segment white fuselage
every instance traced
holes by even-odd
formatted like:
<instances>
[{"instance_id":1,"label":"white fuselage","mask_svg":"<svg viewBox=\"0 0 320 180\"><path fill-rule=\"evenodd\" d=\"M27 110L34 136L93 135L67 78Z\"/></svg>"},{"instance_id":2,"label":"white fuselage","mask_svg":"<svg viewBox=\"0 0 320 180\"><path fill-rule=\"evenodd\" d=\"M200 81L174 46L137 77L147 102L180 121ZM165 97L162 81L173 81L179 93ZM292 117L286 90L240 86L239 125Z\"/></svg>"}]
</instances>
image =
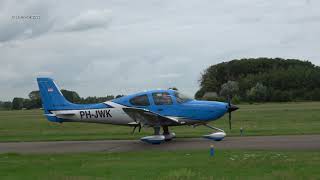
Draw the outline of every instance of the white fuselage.
<instances>
[{"instance_id":1,"label":"white fuselage","mask_svg":"<svg viewBox=\"0 0 320 180\"><path fill-rule=\"evenodd\" d=\"M118 125L129 125L133 123L134 123L134 121L128 114L124 112L121 105L109 101L104 103L111 105L111 103L113 108L91 109L71 110L67 110L51 111L56 117L61 118L68 122L68 121L73 122L83 122L102 123Z\"/></svg>"}]
</instances>

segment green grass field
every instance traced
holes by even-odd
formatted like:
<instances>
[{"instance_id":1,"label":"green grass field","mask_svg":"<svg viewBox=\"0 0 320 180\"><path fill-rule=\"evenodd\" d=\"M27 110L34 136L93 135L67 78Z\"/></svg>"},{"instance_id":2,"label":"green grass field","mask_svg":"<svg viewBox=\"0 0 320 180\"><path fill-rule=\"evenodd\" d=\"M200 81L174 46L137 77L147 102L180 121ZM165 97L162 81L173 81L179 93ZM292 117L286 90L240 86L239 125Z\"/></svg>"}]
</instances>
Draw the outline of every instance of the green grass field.
<instances>
[{"instance_id":1,"label":"green grass field","mask_svg":"<svg viewBox=\"0 0 320 180\"><path fill-rule=\"evenodd\" d=\"M26 110L24 111L0 111L0 141L31 141L54 140L78 140L101 139L137 139L144 136L152 134L153 130L151 128L143 129L141 133L136 133L135 135L131 135L132 128L127 127L99 124L77 123L66 123L60 124L48 122L44 117L42 111L38 110ZM303 102L299 103L275 103L248 105L239 105L240 109L233 113L233 128L231 132L228 129L227 118L226 116L210 124L226 130L226 133L230 136L235 136L239 135L239 128L243 126L245 135L277 135L300 134L316 134L320 133L320 102ZM211 132L211 130L205 127L200 127L194 128L188 126L172 127L172 129L177 135L177 137L200 137Z\"/></svg>"},{"instance_id":2,"label":"green grass field","mask_svg":"<svg viewBox=\"0 0 320 180\"><path fill-rule=\"evenodd\" d=\"M286 179L319 179L320 152L310 151L267 151L221 150L217 149L214 157L209 157L209 150L175 151L176 152L153 151L110 153L106 152L96 153L35 154L23 154L10 153L0 154L0 180L13 179L64 179L68 180L79 179L158 179ZM239 136L239 128L243 126L247 135L319 134L320 130L320 102L305 102L303 103L278 103L247 105L240 105L241 109L233 113L233 130L229 132L226 116L211 124L224 129L228 135ZM40 110L28 110L24 111L0 111L0 141L26 141L59 140L111 139L135 139L152 133L152 129L143 129L140 134L130 135L132 128L100 124L74 123L55 124L47 121ZM212 131L208 128L202 127L193 128L186 126L172 128L178 137L199 137Z\"/></svg>"},{"instance_id":3,"label":"green grass field","mask_svg":"<svg viewBox=\"0 0 320 180\"><path fill-rule=\"evenodd\" d=\"M75 179L79 180L94 179L184 179L267 179L309 179L318 179L320 174L319 172L320 162L320 152L315 152L257 151L221 151L217 150L214 157L210 157L208 151L187 151L165 152L152 151L119 153L91 153L69 154L46 154L38 155L0 154L0 179L4 180L21 179L30 179L34 180L39 179Z\"/></svg>"}]
</instances>

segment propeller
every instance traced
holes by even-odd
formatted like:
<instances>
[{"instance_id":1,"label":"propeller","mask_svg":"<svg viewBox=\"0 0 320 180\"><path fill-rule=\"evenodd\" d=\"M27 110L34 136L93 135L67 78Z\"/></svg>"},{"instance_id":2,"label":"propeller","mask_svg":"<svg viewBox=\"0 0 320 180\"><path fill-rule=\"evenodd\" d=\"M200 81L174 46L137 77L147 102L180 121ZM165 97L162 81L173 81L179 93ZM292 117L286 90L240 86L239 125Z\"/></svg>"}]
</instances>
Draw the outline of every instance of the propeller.
<instances>
[{"instance_id":1,"label":"propeller","mask_svg":"<svg viewBox=\"0 0 320 180\"><path fill-rule=\"evenodd\" d=\"M232 118L231 112L236 110L239 109L237 106L231 104L231 99L229 95L228 97L228 106L229 120L228 118L229 122L229 128L231 131L231 116Z\"/></svg>"}]
</instances>

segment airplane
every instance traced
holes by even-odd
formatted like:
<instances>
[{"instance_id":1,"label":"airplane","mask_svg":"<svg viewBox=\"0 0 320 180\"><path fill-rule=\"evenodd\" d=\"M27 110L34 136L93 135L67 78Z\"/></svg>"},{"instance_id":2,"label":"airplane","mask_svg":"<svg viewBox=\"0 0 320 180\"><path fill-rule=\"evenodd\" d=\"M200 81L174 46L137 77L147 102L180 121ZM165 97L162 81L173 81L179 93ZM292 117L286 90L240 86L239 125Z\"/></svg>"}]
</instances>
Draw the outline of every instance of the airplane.
<instances>
[{"instance_id":1,"label":"airplane","mask_svg":"<svg viewBox=\"0 0 320 180\"><path fill-rule=\"evenodd\" d=\"M49 121L58 123L71 122L97 123L119 125L129 126L133 127L133 134L138 127L139 133L142 127L150 127L154 129L154 134L150 136L142 137L141 141L152 144L158 144L171 140L176 137L175 133L169 131L169 126L178 126L187 125L196 127L202 125L217 131L211 134L202 136L210 140L221 141L227 134L221 129L208 125L208 122L215 121L229 112L229 127L231 130L231 113L239 108L229 102L223 102L195 100L184 95L177 91L171 89L165 90L153 90L125 96L101 103L93 104L77 104L70 102L65 98L56 84L51 78L42 77L37 79L43 106L44 114ZM160 132L162 127L163 133Z\"/></svg>"}]
</instances>

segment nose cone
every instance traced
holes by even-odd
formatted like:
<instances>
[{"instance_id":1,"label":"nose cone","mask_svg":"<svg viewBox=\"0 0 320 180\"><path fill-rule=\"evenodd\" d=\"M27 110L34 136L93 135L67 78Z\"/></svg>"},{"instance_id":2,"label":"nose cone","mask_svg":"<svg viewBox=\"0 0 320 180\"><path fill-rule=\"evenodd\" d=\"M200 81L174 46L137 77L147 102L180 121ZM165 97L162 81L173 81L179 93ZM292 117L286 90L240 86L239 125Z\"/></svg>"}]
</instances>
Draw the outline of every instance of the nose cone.
<instances>
[{"instance_id":1,"label":"nose cone","mask_svg":"<svg viewBox=\"0 0 320 180\"><path fill-rule=\"evenodd\" d=\"M240 108L236 106L232 104L231 104L228 109L229 112L235 111Z\"/></svg>"}]
</instances>

